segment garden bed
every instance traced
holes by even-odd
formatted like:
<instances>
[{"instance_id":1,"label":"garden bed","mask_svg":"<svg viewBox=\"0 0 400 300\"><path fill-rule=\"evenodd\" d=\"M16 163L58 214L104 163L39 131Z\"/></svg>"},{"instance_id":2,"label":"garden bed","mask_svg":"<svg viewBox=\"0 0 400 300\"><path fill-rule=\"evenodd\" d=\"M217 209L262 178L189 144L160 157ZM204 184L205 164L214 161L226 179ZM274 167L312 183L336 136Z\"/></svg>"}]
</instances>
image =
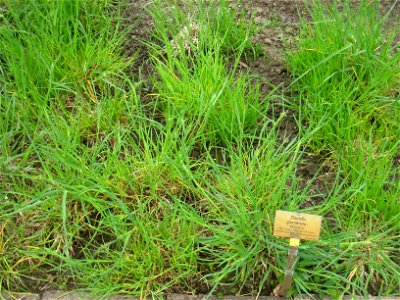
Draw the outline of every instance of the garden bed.
<instances>
[{"instance_id":1,"label":"garden bed","mask_svg":"<svg viewBox=\"0 0 400 300\"><path fill-rule=\"evenodd\" d=\"M160 296L166 293L263 296L272 295L283 279L289 241L272 236L274 212L279 209L322 215L323 223L320 241L302 243L290 295L318 294L339 297L344 295L373 296L399 295L400 181L400 98L399 5L391 1L344 2L340 5L286 1L207 2L203 1L135 1L124 3L97 1L0 1L0 161L0 286L3 291L40 292L56 289L83 289L94 295Z\"/></svg>"}]
</instances>

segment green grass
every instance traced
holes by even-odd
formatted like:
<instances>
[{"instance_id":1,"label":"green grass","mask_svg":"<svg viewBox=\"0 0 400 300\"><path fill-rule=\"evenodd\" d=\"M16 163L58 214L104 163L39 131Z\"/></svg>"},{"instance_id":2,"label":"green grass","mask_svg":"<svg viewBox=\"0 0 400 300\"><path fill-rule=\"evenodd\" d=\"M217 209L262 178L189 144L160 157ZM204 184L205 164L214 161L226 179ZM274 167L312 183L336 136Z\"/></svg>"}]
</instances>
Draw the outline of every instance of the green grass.
<instances>
[{"instance_id":1,"label":"green grass","mask_svg":"<svg viewBox=\"0 0 400 300\"><path fill-rule=\"evenodd\" d=\"M96 295L125 294L158 296L166 292L264 295L270 292L282 280L287 254L287 241L272 236L273 217L277 209L314 213L324 216L321 241L302 243L291 294L352 295L399 295L399 207L400 191L398 158L399 152L399 57L391 37L381 32L385 21L374 4L360 2L356 11L344 4L345 19L335 3L326 10L318 1L309 6L312 22L303 21L296 50L288 49L286 60L293 77L290 89L265 95L260 80L244 67L243 63L259 58L260 48L251 41L257 30L252 19L222 0L211 5L203 1L182 3L156 2L147 8L155 23L152 40L147 41L149 55L147 84L152 86L152 93L144 96L142 80L128 69L133 60L124 56L122 44L126 32L121 32L120 4L104 1L0 1L0 109L0 287L6 291L38 291L49 284L61 289L80 288ZM310 154L322 160L319 171L306 184L300 169ZM285 136L282 127L293 112L298 125L298 134ZM320 185L327 167L329 172L324 192L315 192L314 186ZM275 98L281 98L284 104L276 104Z\"/></svg>"},{"instance_id":2,"label":"green grass","mask_svg":"<svg viewBox=\"0 0 400 300\"><path fill-rule=\"evenodd\" d=\"M323 154L335 164L344 186L344 190L340 191L341 197L334 206L334 219L341 223L348 236L357 236L363 240L361 253L351 255L352 259L348 258L347 284L349 292L358 293L367 290L381 293L384 289L390 293L398 293L399 268L395 256L399 254L397 247L399 225L398 221L400 193L398 176L400 169L394 162L400 150L399 136L400 128L397 116L400 112L399 84L400 80L400 54L393 43L396 32L388 33L382 30L388 16L380 16L378 4L362 1L355 10L347 1L342 6L334 4L326 8L319 2L315 2L310 8L311 22L303 21L297 51L288 51L287 60L294 78L292 89L295 95L292 105L299 111L298 122L301 130L314 132L309 145L314 152ZM332 275L333 281L338 279Z\"/></svg>"}]
</instances>

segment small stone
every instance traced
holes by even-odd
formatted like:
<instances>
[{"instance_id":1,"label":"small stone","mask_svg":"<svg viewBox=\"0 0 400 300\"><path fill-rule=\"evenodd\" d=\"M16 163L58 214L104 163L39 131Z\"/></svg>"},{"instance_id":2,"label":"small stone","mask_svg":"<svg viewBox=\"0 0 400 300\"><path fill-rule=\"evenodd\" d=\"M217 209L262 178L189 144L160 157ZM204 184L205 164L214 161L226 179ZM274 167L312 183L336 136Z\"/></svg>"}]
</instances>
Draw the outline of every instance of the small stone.
<instances>
[{"instance_id":1,"label":"small stone","mask_svg":"<svg viewBox=\"0 0 400 300\"><path fill-rule=\"evenodd\" d=\"M41 299L42 300L55 300L53 299L62 300L94 300L99 299L99 298L88 293L84 292L54 291L49 291L44 293ZM117 295L113 296L110 296L105 299L114 300L138 300L141 298L137 297L130 296L124 295ZM40 298L36 299L34 300L40 300L38 299Z\"/></svg>"},{"instance_id":2,"label":"small stone","mask_svg":"<svg viewBox=\"0 0 400 300\"><path fill-rule=\"evenodd\" d=\"M21 293L8 293L2 292L0 293L0 297L1 299L10 300L40 300L40 296L39 294Z\"/></svg>"},{"instance_id":3,"label":"small stone","mask_svg":"<svg viewBox=\"0 0 400 300\"><path fill-rule=\"evenodd\" d=\"M89 300L95 299L88 294L83 292L79 292L59 291L48 291L48 292L43 293L42 300L50 300L54 299L63 300L84 300L82 299Z\"/></svg>"},{"instance_id":4,"label":"small stone","mask_svg":"<svg viewBox=\"0 0 400 300\"><path fill-rule=\"evenodd\" d=\"M265 44L266 43L267 44L273 44L273 40L271 38L267 37L264 39Z\"/></svg>"}]
</instances>

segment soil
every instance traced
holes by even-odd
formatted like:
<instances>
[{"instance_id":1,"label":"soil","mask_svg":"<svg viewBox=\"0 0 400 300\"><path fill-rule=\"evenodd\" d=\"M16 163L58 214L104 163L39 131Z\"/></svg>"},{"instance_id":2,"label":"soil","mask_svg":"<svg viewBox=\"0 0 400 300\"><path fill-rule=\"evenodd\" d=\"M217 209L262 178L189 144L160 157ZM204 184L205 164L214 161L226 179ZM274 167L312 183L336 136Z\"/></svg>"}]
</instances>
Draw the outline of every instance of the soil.
<instances>
[{"instance_id":1,"label":"soil","mask_svg":"<svg viewBox=\"0 0 400 300\"><path fill-rule=\"evenodd\" d=\"M254 73L262 75L266 80L276 86L282 85L284 86L290 83L290 77L283 58L284 54L285 44L292 45L294 39L297 35L300 24L300 16L308 19L308 12L304 1L294 0L242 0L240 6L241 9L245 10L248 14L255 13L255 21L261 29L255 37L253 41L262 47L264 54L249 66ZM127 4L123 14L125 18L123 25L124 29L136 23L136 25L129 33L125 42L125 55L136 57L133 68L137 72L146 70L148 66L148 53L143 42L151 39L151 34L153 23L151 18L147 11L149 7L150 0L125 0ZM399 25L400 15L400 3L394 4L395 0L383 0L380 4L382 14L385 14L392 9L387 27L394 27ZM231 5L238 5L236 1L232 1ZM400 39L400 34L395 40L397 43ZM355 6L359 1L353 1L352 2Z\"/></svg>"}]
</instances>

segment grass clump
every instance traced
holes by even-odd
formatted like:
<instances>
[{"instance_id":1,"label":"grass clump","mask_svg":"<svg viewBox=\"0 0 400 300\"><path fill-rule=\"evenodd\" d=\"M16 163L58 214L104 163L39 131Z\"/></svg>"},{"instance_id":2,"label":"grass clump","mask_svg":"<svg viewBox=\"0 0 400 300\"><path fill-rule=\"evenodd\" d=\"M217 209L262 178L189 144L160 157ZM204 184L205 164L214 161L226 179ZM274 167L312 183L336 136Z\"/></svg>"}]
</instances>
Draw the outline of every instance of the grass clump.
<instances>
[{"instance_id":1,"label":"grass clump","mask_svg":"<svg viewBox=\"0 0 400 300\"><path fill-rule=\"evenodd\" d=\"M4 1L5 11L2 20L1 41L4 46L0 51L2 61L9 71L5 75L10 77L8 81L14 86L9 88L23 96L47 95L52 98L68 92L73 95L84 93L91 101L96 101L96 94L103 93L107 81L111 81L120 74L126 65L120 56L120 46L116 43L108 44L109 40L120 41L123 37L113 25L110 17L104 17L104 12L110 9L110 5L103 1L92 1L85 5L79 1L21 1ZM100 32L97 28L103 28Z\"/></svg>"},{"instance_id":2,"label":"grass clump","mask_svg":"<svg viewBox=\"0 0 400 300\"><path fill-rule=\"evenodd\" d=\"M274 274L273 268L269 269L268 254L264 254L262 250L271 234L257 223L275 207L276 202L271 201L271 205L263 205L262 197L270 198L285 194L285 184L293 169L292 161L288 159L291 145L286 148L277 145L276 124L265 116L269 107L269 97L261 97L260 85L250 73L240 69L240 63L249 49L254 28L251 22L247 27L242 15L237 23L236 11L230 11L225 0L216 5L206 6L200 4L195 21L174 6L170 7L171 15L164 16L161 5L151 12L155 21L157 42L151 45L153 52L152 60L156 74L152 79L156 91L157 103L163 115L167 136L170 141L172 136L180 144L174 149L179 149L178 154L171 156L181 175L179 181L186 183L196 196L190 202L197 210L184 213L198 228L195 239L198 245L198 267L211 292L221 290L221 284L231 293L241 293L245 288L245 282L253 281L252 291L260 293L266 280ZM261 182L270 182L275 194L267 192L267 188L257 185L253 165L259 172ZM259 241L254 237L253 229L266 238ZM182 161L195 167L190 168L179 166ZM274 172L281 172L283 176L276 180ZM233 235L238 237L233 240L229 239ZM263 261L263 267L256 266ZM272 167L263 170L266 165Z\"/></svg>"},{"instance_id":3,"label":"grass clump","mask_svg":"<svg viewBox=\"0 0 400 300\"><path fill-rule=\"evenodd\" d=\"M178 55L178 53L191 52L202 52L211 51L217 46L223 54L235 56L243 56L248 59L250 54L254 57L260 54L259 46L253 43L253 36L257 33L257 28L253 20L253 16L248 17L243 10L238 9L237 6L230 6L228 2L223 0L210 3L203 1L195 1L187 3L183 3L176 1L162 1L155 1L149 10L155 24L154 39L160 47L164 47L163 52L172 55ZM157 49L157 53L162 49Z\"/></svg>"},{"instance_id":4,"label":"grass clump","mask_svg":"<svg viewBox=\"0 0 400 300\"><path fill-rule=\"evenodd\" d=\"M158 61L156 67L157 73L160 80L156 80L155 86L159 94L159 100L164 110L166 119L183 120L187 126L192 128L191 138L196 137L200 142L211 141L214 145L222 144L226 145L237 140L241 140L244 134L251 132L257 127L258 121L262 119L268 106L267 99L262 99L258 83L254 85L249 75L243 74L236 76L234 72L228 70L226 60L218 54L217 50L194 58L187 57L171 60L167 62Z\"/></svg>"},{"instance_id":5,"label":"grass clump","mask_svg":"<svg viewBox=\"0 0 400 300\"><path fill-rule=\"evenodd\" d=\"M184 17L182 10L177 10L173 5L170 18L166 17L160 8L151 12L156 24L155 36L164 43L160 45L152 44L154 52L153 59L156 73L153 80L166 119L183 120L192 130L190 138L194 137L201 142L210 141L214 144L222 144L226 145L235 140L241 140L244 134L256 128L259 120L266 114L267 100L261 98L259 85L248 72L240 72L238 68L241 57L251 46L251 38L255 31L253 23L247 23L242 15L236 20L236 12L229 9L226 1L222 1L217 5L206 6L199 4L198 12L195 16L196 23L191 22L193 17Z\"/></svg>"},{"instance_id":6,"label":"grass clump","mask_svg":"<svg viewBox=\"0 0 400 300\"><path fill-rule=\"evenodd\" d=\"M378 2L361 1L356 8L350 8L350 1L345 1L342 6L336 3L327 7L318 1L310 4L310 14L313 22L308 23L304 20L300 34L297 51L288 53L288 64L295 79L292 84L298 94L298 101L302 119L306 121L310 128L318 129L313 140L315 148L329 151L338 140L342 140L346 143L355 138L358 132L353 134L353 127L364 128L366 134L370 128L382 126L390 126L395 130L400 129L388 116L387 111L393 111L398 112L398 103L397 99L400 68L400 55L393 43L396 33L389 34L383 30L387 18L380 15Z\"/></svg>"},{"instance_id":7,"label":"grass clump","mask_svg":"<svg viewBox=\"0 0 400 300\"><path fill-rule=\"evenodd\" d=\"M400 194L399 187L395 179L400 168L395 164L395 158L399 152L399 140L393 137L400 135L399 123L394 116L399 114L400 102L398 86L400 70L400 54L393 43L396 32L383 31L387 17L379 15L379 2L363 1L352 7L349 1L325 6L319 1L311 3L309 7L312 22L303 21L296 51L288 51L288 63L293 76L292 90L296 101L293 105L297 110L301 130L314 131L309 144L314 153L323 154L337 170L343 188L337 190L341 196L334 204L334 219L342 225L337 225L354 238L351 244L360 239L365 251L352 251L352 256L343 261L333 260L338 267L332 280L326 279L326 286L331 286L340 278L350 293L367 295L367 290L380 293L384 290L396 293L398 274L395 257L396 253L393 242L396 238L395 231L399 229L398 219L400 215L397 204ZM380 269L373 261L377 260L386 267ZM309 289L310 285L304 282L303 289Z\"/></svg>"}]
</instances>

